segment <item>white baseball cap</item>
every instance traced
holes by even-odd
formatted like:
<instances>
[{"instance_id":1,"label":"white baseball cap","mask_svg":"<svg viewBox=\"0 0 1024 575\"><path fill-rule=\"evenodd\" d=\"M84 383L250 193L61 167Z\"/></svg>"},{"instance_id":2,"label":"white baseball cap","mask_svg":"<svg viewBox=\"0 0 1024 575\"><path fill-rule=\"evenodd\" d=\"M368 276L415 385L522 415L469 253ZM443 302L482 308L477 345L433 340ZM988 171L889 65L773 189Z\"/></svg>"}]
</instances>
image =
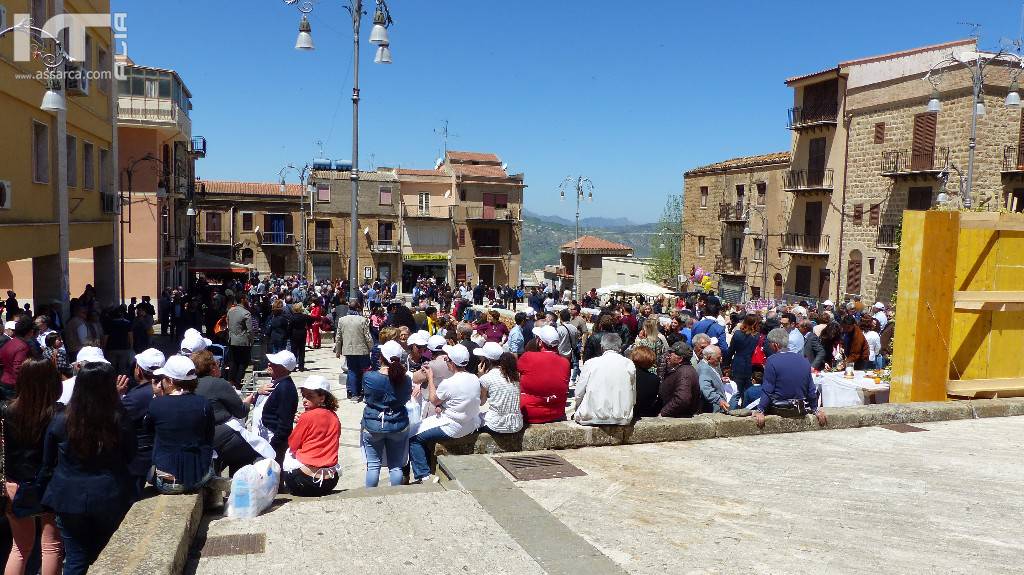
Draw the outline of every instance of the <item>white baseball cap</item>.
<instances>
[{"instance_id":1,"label":"white baseball cap","mask_svg":"<svg viewBox=\"0 0 1024 575\"><path fill-rule=\"evenodd\" d=\"M192 380L196 379L196 368L191 358L180 355L169 357L164 366L154 371L154 375L164 376L174 380L184 381L185 380Z\"/></svg>"},{"instance_id":2,"label":"white baseball cap","mask_svg":"<svg viewBox=\"0 0 1024 575\"><path fill-rule=\"evenodd\" d=\"M330 385L324 377L319 375L311 375L298 385L299 389L318 390L328 392L330 391Z\"/></svg>"},{"instance_id":3,"label":"white baseball cap","mask_svg":"<svg viewBox=\"0 0 1024 575\"><path fill-rule=\"evenodd\" d=\"M16 326L16 322L14 321L6 321L4 325L4 329L7 330L14 330Z\"/></svg>"},{"instance_id":4,"label":"white baseball cap","mask_svg":"<svg viewBox=\"0 0 1024 575\"><path fill-rule=\"evenodd\" d=\"M442 350L447 343L445 337L438 335L434 335L429 337L427 344L427 348L431 351L437 351Z\"/></svg>"},{"instance_id":5,"label":"white baseball cap","mask_svg":"<svg viewBox=\"0 0 1024 575\"><path fill-rule=\"evenodd\" d=\"M451 361L457 366L464 367L469 363L470 357L468 349L461 344L451 345L452 346L447 345L443 346L442 351L447 354Z\"/></svg>"},{"instance_id":6,"label":"white baseball cap","mask_svg":"<svg viewBox=\"0 0 1024 575\"><path fill-rule=\"evenodd\" d=\"M885 309L885 305L884 304L880 302L876 302L873 307L876 309L880 309L881 310Z\"/></svg>"},{"instance_id":7,"label":"white baseball cap","mask_svg":"<svg viewBox=\"0 0 1024 575\"><path fill-rule=\"evenodd\" d=\"M269 363L283 367L290 372L294 370L297 365L297 361L293 353L287 350L283 350L276 353L266 355L266 358Z\"/></svg>"},{"instance_id":8,"label":"white baseball cap","mask_svg":"<svg viewBox=\"0 0 1024 575\"><path fill-rule=\"evenodd\" d=\"M527 317L535 317L536 313L536 311L532 308L528 308L524 310L524 312Z\"/></svg>"},{"instance_id":9,"label":"white baseball cap","mask_svg":"<svg viewBox=\"0 0 1024 575\"><path fill-rule=\"evenodd\" d=\"M412 345L423 346L427 346L429 339L427 332L417 332L410 335L408 339L408 344Z\"/></svg>"},{"instance_id":10,"label":"white baseball cap","mask_svg":"<svg viewBox=\"0 0 1024 575\"><path fill-rule=\"evenodd\" d=\"M203 337L196 332L192 334L186 334L181 344L180 349L183 354L189 355L203 351L212 344L211 340Z\"/></svg>"},{"instance_id":11,"label":"white baseball cap","mask_svg":"<svg viewBox=\"0 0 1024 575\"><path fill-rule=\"evenodd\" d=\"M487 342L482 346L474 349L472 354L480 357L484 357L490 360L495 361L499 360L505 351L502 346L496 342Z\"/></svg>"},{"instance_id":12,"label":"white baseball cap","mask_svg":"<svg viewBox=\"0 0 1024 575\"><path fill-rule=\"evenodd\" d=\"M828 307L834 306L834 303L830 300L825 300L822 304L823 306Z\"/></svg>"},{"instance_id":13,"label":"white baseball cap","mask_svg":"<svg viewBox=\"0 0 1024 575\"><path fill-rule=\"evenodd\" d=\"M149 348L136 355L135 358L137 365L144 370L151 373L160 368L165 364L166 359L164 354L160 351L154 348Z\"/></svg>"},{"instance_id":14,"label":"white baseball cap","mask_svg":"<svg viewBox=\"0 0 1024 575\"><path fill-rule=\"evenodd\" d=\"M102 363L110 363L104 356L103 352L100 348L91 346L85 346L78 351L76 358L76 363L82 364L95 362Z\"/></svg>"},{"instance_id":15,"label":"white baseball cap","mask_svg":"<svg viewBox=\"0 0 1024 575\"><path fill-rule=\"evenodd\" d=\"M380 349L381 356L389 362L394 361L402 357L404 350L398 342L394 340L390 340L382 345Z\"/></svg>"},{"instance_id":16,"label":"white baseball cap","mask_svg":"<svg viewBox=\"0 0 1024 575\"><path fill-rule=\"evenodd\" d=\"M550 346L555 345L559 342L559 336L556 328L550 325L546 325L534 331L534 335L542 340L546 344Z\"/></svg>"}]
</instances>

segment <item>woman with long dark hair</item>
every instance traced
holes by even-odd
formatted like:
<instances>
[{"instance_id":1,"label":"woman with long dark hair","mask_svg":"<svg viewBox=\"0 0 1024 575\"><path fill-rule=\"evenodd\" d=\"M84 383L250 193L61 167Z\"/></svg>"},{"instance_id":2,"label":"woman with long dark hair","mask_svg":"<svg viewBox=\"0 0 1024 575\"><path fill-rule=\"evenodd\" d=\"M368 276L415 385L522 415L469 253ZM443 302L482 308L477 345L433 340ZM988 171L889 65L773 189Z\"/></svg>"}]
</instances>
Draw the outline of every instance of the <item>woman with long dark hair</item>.
<instances>
[{"instance_id":1,"label":"woman with long dark hair","mask_svg":"<svg viewBox=\"0 0 1024 575\"><path fill-rule=\"evenodd\" d=\"M120 524L131 505L135 488L127 466L136 452L135 434L130 421L124 412L116 389L116 372L109 363L91 362L83 365L78 372L73 394L66 409L55 416L46 433L40 479L47 484L42 504L56 512L65 554L64 575L84 574L96 559Z\"/></svg>"},{"instance_id":2,"label":"woman with long dark hair","mask_svg":"<svg viewBox=\"0 0 1024 575\"><path fill-rule=\"evenodd\" d=\"M489 342L483 346L473 350L473 354L479 357L478 372L480 378L481 394L480 403L488 403L488 410L481 414L482 427L493 433L516 433L523 428L523 418L520 406L520 388L516 354L504 351L500 344Z\"/></svg>"},{"instance_id":3,"label":"woman with long dark hair","mask_svg":"<svg viewBox=\"0 0 1024 575\"><path fill-rule=\"evenodd\" d=\"M37 489L33 483L39 474L43 461L43 446L45 433L59 406L57 402L62 390L61 380L55 365L50 359L29 359L21 364L16 384L18 395L16 399L2 407L4 426L4 466L7 482L5 487L8 497L13 500L22 484L28 489ZM6 564L5 575L22 575L34 547L36 530L36 516L18 516L24 514L8 506L6 512L13 538L13 543ZM42 527L42 575L55 575L61 572L61 540L53 513L44 513L39 516Z\"/></svg>"},{"instance_id":4,"label":"woman with long dark hair","mask_svg":"<svg viewBox=\"0 0 1024 575\"><path fill-rule=\"evenodd\" d=\"M748 313L740 324L738 329L733 333L727 354L723 361L731 363L731 379L736 382L737 390L733 407L740 407L739 402L748 388L752 385L751 381L754 365L753 357L759 344L764 342L761 338L761 315L754 313Z\"/></svg>"},{"instance_id":5,"label":"woman with long dark hair","mask_svg":"<svg viewBox=\"0 0 1024 575\"><path fill-rule=\"evenodd\" d=\"M365 404L362 421L362 444L367 463L365 487L376 487L379 482L380 471L385 456L391 486L400 485L404 477L403 468L408 460L408 436L410 421L406 404L412 396L412 381L406 370L402 347L397 341L391 340L380 346L380 369L366 374L364 378L364 398Z\"/></svg>"}]
</instances>

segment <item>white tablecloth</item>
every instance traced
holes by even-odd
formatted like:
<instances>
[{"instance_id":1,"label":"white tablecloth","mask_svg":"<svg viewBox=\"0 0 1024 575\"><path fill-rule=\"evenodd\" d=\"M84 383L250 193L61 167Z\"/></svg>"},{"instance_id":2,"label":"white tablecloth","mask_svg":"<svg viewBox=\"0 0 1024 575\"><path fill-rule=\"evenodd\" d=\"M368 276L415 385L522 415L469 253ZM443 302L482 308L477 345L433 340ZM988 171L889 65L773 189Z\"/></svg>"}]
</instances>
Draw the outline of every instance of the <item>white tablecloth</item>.
<instances>
[{"instance_id":1,"label":"white tablecloth","mask_svg":"<svg viewBox=\"0 0 1024 575\"><path fill-rule=\"evenodd\" d=\"M873 379L865 377L863 371L856 371L853 379L846 379L842 372L828 373L820 373L814 376L814 381L818 388L823 407L838 407L863 405L873 403L887 403L889 399L889 385L884 383L875 384Z\"/></svg>"}]
</instances>

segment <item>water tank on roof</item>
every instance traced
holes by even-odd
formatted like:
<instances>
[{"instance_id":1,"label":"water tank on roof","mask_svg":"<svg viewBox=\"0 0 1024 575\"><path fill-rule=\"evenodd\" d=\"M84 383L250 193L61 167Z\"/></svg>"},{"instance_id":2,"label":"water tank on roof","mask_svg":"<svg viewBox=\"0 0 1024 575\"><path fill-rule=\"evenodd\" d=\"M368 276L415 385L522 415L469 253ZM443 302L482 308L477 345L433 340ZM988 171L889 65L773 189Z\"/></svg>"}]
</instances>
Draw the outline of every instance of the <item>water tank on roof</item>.
<instances>
[{"instance_id":1,"label":"water tank on roof","mask_svg":"<svg viewBox=\"0 0 1024 575\"><path fill-rule=\"evenodd\" d=\"M352 167L352 163L351 160L334 160L334 170L339 171L351 171Z\"/></svg>"},{"instance_id":2,"label":"water tank on roof","mask_svg":"<svg viewBox=\"0 0 1024 575\"><path fill-rule=\"evenodd\" d=\"M331 160L321 158L317 158L312 160L312 165L314 170L330 170L332 166Z\"/></svg>"}]
</instances>

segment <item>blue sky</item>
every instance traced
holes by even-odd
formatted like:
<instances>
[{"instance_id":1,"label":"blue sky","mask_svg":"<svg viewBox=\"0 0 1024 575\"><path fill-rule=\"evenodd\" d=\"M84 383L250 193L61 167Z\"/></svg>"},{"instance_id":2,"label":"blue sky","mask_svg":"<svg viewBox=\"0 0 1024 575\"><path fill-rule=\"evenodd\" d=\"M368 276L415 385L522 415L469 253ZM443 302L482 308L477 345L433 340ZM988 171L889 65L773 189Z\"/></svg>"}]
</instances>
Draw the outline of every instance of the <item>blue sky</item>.
<instances>
[{"instance_id":1,"label":"blue sky","mask_svg":"<svg viewBox=\"0 0 1024 575\"><path fill-rule=\"evenodd\" d=\"M966 21L981 23L983 48L1019 34L1020 3L1007 0L963 1L741 2L566 0L390 0L393 65L373 65L373 46L367 43L374 1L367 0L361 57L360 164L430 168L443 147L436 130L449 121L449 149L496 152L515 171L527 174L526 208L539 213L569 216L574 207L558 202L558 185L566 175L585 174L595 183L595 201L585 207L585 216L628 217L639 222L656 221L668 193L679 193L685 169L731 157L788 149L786 111L792 96L783 79L829 67L840 61L967 37ZM281 0L113 0L113 10L128 12L129 54L137 63L177 70L193 93L193 133L208 138L209 154L196 169L202 178L273 181L282 165L303 163L317 155L319 139L332 159L350 158L352 29L342 0L319 0L311 17L316 50L310 53L293 50L300 14Z\"/></svg>"}]
</instances>

